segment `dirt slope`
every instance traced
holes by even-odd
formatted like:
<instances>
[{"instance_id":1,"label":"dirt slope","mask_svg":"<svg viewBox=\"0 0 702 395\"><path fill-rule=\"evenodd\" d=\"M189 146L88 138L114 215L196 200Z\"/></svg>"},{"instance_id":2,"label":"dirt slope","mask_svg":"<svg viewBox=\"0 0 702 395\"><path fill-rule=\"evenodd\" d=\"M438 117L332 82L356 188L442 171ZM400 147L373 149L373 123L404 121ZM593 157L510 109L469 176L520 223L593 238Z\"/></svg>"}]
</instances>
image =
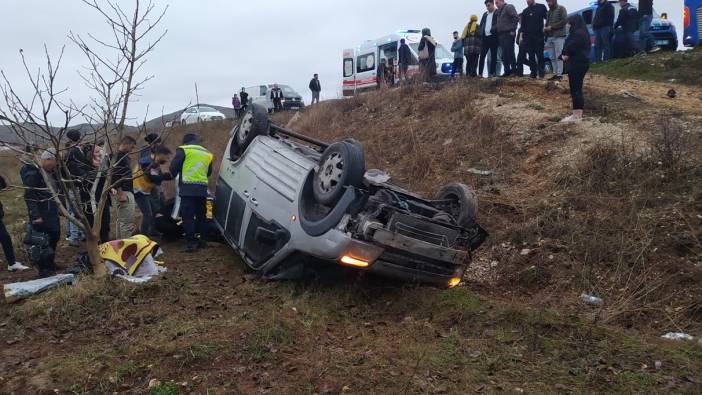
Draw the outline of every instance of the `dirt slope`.
<instances>
[{"instance_id":1,"label":"dirt slope","mask_svg":"<svg viewBox=\"0 0 702 395\"><path fill-rule=\"evenodd\" d=\"M463 286L447 291L399 284L347 273L334 282L266 283L247 273L233 251L223 245L212 245L203 254L183 255L181 243L163 245L168 272L162 280L143 287L84 279L78 287L62 289L17 305L0 304L0 336L5 342L0 353L0 393L221 393L359 394L380 393L622 393L649 392L696 393L702 380L702 344L660 340L661 333L676 329L702 336L702 230L702 182L699 110L659 98L659 85L640 85L633 97L620 95L614 84L631 91L630 84L594 77L587 80L588 120L575 126L556 122L567 112L569 96L561 87L526 80L409 87L321 105L305 112L294 126L324 140L353 137L363 142L368 166L386 169L401 184L430 196L445 182L457 180L473 185L480 197L480 221L491 233L490 241L481 249ZM220 153L230 125L203 127L203 144ZM22 228L21 200L3 197L14 232ZM605 298L603 309L583 305L577 297L584 290ZM63 246L60 263L66 266L76 251ZM173 129L167 144L176 145L185 130ZM2 273L0 279L4 283L31 276ZM488 177L473 175L470 168L492 171Z\"/></svg>"}]
</instances>

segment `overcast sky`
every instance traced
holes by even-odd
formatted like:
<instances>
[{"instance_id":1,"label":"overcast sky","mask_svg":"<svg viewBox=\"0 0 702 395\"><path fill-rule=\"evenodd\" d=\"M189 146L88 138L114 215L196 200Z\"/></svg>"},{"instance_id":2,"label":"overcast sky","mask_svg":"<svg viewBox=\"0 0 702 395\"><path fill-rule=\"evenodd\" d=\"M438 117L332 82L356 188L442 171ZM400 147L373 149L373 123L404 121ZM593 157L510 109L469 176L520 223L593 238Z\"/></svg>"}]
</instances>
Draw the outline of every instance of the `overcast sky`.
<instances>
[{"instance_id":1,"label":"overcast sky","mask_svg":"<svg viewBox=\"0 0 702 395\"><path fill-rule=\"evenodd\" d=\"M153 0L161 7L170 6L161 28L169 32L152 55L141 75L152 74L156 77L146 85L138 102L131 107L130 118L143 118L148 104L150 118L177 110L196 100L194 85L197 81L201 103L230 106L232 94L244 86L275 82L289 84L309 102L308 82L314 72L319 73L323 88L322 99L336 98L340 89L343 49L356 46L366 39L372 39L401 29L430 27L435 37L444 44L449 43L452 30L461 30L471 14L481 15L484 11L483 0L408 1L404 0L358 0L351 2L328 0L268 0L246 1L220 0ZM77 75L77 71L86 61L66 37L69 31L109 38L106 26L95 12L77 0L0 0L3 17L0 26L0 67L9 77L19 92L29 95L18 51L22 49L32 65L41 65L44 43L54 55L66 44L66 51L58 85L69 89L65 96L79 103L86 103L90 94ZM667 12L682 34L682 0L655 0L654 5L658 12ZM571 12L587 4L588 0L560 0ZM520 12L527 5L525 0L513 2ZM132 4L132 0L118 0L126 9Z\"/></svg>"}]
</instances>

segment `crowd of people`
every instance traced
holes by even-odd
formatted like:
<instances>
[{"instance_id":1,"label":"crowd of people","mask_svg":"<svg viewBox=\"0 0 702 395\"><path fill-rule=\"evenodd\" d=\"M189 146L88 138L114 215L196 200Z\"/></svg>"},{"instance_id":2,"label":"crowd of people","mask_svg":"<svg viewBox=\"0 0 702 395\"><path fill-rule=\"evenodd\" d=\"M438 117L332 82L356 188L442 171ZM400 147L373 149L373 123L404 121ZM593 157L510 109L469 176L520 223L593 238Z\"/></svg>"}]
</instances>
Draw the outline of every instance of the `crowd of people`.
<instances>
[{"instance_id":1,"label":"crowd of people","mask_svg":"<svg viewBox=\"0 0 702 395\"><path fill-rule=\"evenodd\" d=\"M549 79L560 82L567 73L572 100L573 112L563 121L577 121L581 119L584 105L583 82L591 61L591 43L588 25L580 13L575 13L569 16L568 11L555 0L546 0L546 6L534 0L526 0L526 6L520 14L513 5L503 0L484 0L486 9L481 18L472 14L462 33L454 30L451 48L454 58L451 76L486 77L524 77L524 66L529 67L529 77L533 79L545 79L547 52L553 74ZM591 23L595 36L595 62L605 61L615 57L630 56L641 51L655 52L659 49L654 43L650 30L653 12L653 0L640 0L638 10L626 0L619 0L620 11L616 20L614 6L607 0L598 0ZM431 81L437 72L435 53L437 42L432 36L430 29L424 28L418 49L420 75L423 81ZM399 81L407 80L407 71L412 61L407 44L401 39L398 59ZM379 83L394 84L395 75L386 66L382 58L377 73ZM635 32L639 32L639 43L635 41ZM499 75L499 63L504 71Z\"/></svg>"},{"instance_id":2,"label":"crowd of people","mask_svg":"<svg viewBox=\"0 0 702 395\"><path fill-rule=\"evenodd\" d=\"M138 233L154 239L162 237L159 230L173 227L158 225L167 214L163 209L166 204L161 184L168 181L176 181L179 204L178 216L167 216L170 221L182 220L182 227L175 227L185 234L187 242L185 252L191 253L207 246L201 235L205 234L209 177L212 173L213 154L199 144L197 134L186 134L174 155L162 142L158 134L152 133L145 136L145 146L137 150L137 140L129 135L122 138L115 153L111 156L106 155L104 144L83 143L84 137L78 129L66 132L67 144L59 153L55 148L40 149L35 146L27 147L20 174L24 191L24 199L27 208L28 222L23 240L27 248L29 261L38 267L40 277L50 276L56 271L55 254L60 239L62 207L69 216L74 216L76 210L81 210L90 224L94 225L99 203L108 178L111 177L101 214L101 226L99 230L99 242L104 243L114 239L126 239ZM28 266L16 260L12 239L3 222L4 213L0 203L0 238L9 271L29 270ZM76 224L66 218L67 243L79 247L86 241L86 236ZM135 225L137 206L142 215L138 230ZM136 154L139 159L133 167L130 158ZM0 189L6 189L5 180L0 176ZM111 207L115 215L114 222L111 217Z\"/></svg>"}]
</instances>

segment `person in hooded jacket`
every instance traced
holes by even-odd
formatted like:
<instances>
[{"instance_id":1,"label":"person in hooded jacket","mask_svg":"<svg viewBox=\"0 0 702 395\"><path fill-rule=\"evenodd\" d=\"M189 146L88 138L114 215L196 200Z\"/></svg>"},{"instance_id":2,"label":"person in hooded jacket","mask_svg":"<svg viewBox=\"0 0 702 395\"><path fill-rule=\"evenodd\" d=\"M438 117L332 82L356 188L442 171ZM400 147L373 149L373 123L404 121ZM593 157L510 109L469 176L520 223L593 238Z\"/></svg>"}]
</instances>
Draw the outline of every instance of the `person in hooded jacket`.
<instances>
[{"instance_id":1,"label":"person in hooded jacket","mask_svg":"<svg viewBox=\"0 0 702 395\"><path fill-rule=\"evenodd\" d=\"M569 29L569 33L566 39L561 57L567 66L567 70L570 90L572 101L572 114L564 119L563 122L576 122L582 120L584 106L583 85L585 76L589 68L590 56L590 38L586 23L580 14L576 14L569 17L568 21Z\"/></svg>"},{"instance_id":2,"label":"person in hooded jacket","mask_svg":"<svg viewBox=\"0 0 702 395\"><path fill-rule=\"evenodd\" d=\"M398 57L399 79L401 81L406 81L408 78L408 71L409 67L413 62L413 56L411 52L410 47L406 44L406 40L404 38L400 40L400 46L398 50Z\"/></svg>"},{"instance_id":3,"label":"person in hooded jacket","mask_svg":"<svg viewBox=\"0 0 702 395\"><path fill-rule=\"evenodd\" d=\"M422 31L422 36L418 48L420 60L420 69L425 82L430 82L436 74L436 67L437 69L435 54L437 43L435 39L431 35L431 30L425 27Z\"/></svg>"},{"instance_id":4,"label":"person in hooded jacket","mask_svg":"<svg viewBox=\"0 0 702 395\"><path fill-rule=\"evenodd\" d=\"M479 35L479 27L477 15L471 15L470 20L464 29L462 35L464 50L464 54L466 58L466 75L470 77L474 77L478 76L478 65L482 47L481 39Z\"/></svg>"}]
</instances>

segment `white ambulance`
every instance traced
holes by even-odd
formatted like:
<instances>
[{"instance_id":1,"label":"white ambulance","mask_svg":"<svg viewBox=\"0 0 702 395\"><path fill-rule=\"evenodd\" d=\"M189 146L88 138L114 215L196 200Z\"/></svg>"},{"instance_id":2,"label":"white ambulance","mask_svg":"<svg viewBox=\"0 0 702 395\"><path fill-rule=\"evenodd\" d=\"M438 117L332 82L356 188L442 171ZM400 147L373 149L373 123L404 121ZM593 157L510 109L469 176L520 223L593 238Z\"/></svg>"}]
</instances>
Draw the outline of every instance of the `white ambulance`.
<instances>
[{"instance_id":1,"label":"white ambulance","mask_svg":"<svg viewBox=\"0 0 702 395\"><path fill-rule=\"evenodd\" d=\"M408 72L410 76L419 74L418 48L421 37L421 30L401 30L395 33L372 40L368 40L356 48L343 50L343 96L352 96L359 91L375 88L377 84L377 68L381 58L388 60L393 59L396 66L398 62L398 51L400 44L400 40L404 38L412 53L412 59ZM438 43L435 53L437 68L437 76L446 77L451 74L453 62L453 54L442 45Z\"/></svg>"}]
</instances>

